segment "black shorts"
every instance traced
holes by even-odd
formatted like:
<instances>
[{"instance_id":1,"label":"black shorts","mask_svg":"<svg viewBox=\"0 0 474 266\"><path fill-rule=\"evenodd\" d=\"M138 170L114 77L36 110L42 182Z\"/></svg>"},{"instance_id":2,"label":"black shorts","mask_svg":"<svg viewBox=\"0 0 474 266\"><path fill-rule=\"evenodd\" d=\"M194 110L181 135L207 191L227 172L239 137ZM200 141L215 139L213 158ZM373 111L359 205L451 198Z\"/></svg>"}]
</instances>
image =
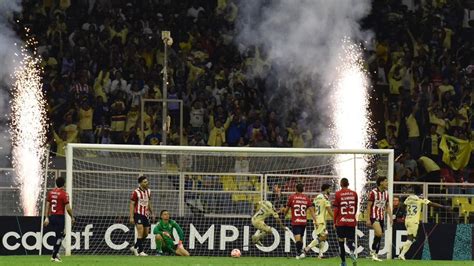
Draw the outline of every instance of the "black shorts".
<instances>
[{"instance_id":1,"label":"black shorts","mask_svg":"<svg viewBox=\"0 0 474 266\"><path fill-rule=\"evenodd\" d=\"M343 238L355 240L355 227L345 226L336 226L336 231L338 239L339 238Z\"/></svg>"},{"instance_id":2,"label":"black shorts","mask_svg":"<svg viewBox=\"0 0 474 266\"><path fill-rule=\"evenodd\" d=\"M61 236L64 232L65 222L65 216L63 215L50 215L49 218L49 223L48 227L49 227L55 232L57 237Z\"/></svg>"},{"instance_id":3,"label":"black shorts","mask_svg":"<svg viewBox=\"0 0 474 266\"><path fill-rule=\"evenodd\" d=\"M375 222L379 222L380 225L382 230L384 230L384 220L374 219L376 218L370 218L370 219L372 226Z\"/></svg>"},{"instance_id":4,"label":"black shorts","mask_svg":"<svg viewBox=\"0 0 474 266\"><path fill-rule=\"evenodd\" d=\"M135 224L140 224L144 226L145 227L150 227L150 222L147 216L136 213L134 213L134 220Z\"/></svg>"},{"instance_id":5,"label":"black shorts","mask_svg":"<svg viewBox=\"0 0 474 266\"><path fill-rule=\"evenodd\" d=\"M306 225L292 225L292 231L294 235L299 235L303 236L305 233L305 231Z\"/></svg>"}]
</instances>

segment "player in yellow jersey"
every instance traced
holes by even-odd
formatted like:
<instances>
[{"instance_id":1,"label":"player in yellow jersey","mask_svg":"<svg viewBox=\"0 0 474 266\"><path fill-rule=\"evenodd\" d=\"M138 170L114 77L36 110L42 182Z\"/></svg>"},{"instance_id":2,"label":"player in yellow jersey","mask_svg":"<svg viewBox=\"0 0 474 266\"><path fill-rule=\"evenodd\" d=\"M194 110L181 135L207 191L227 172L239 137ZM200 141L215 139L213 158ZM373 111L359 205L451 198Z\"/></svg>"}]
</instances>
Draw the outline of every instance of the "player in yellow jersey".
<instances>
[{"instance_id":1,"label":"player in yellow jersey","mask_svg":"<svg viewBox=\"0 0 474 266\"><path fill-rule=\"evenodd\" d=\"M423 205L427 205L442 208L448 209L451 207L441 205L437 203L431 202L430 200L421 198L416 195L411 195L405 199L404 203L406 207L406 213L405 224L407 231L408 239L401 248L401 252L398 259L405 260L405 254L407 253L415 239L417 234L420 219L422 212ZM415 194L419 194L421 193L416 193L419 188L415 189Z\"/></svg>"},{"instance_id":2,"label":"player in yellow jersey","mask_svg":"<svg viewBox=\"0 0 474 266\"><path fill-rule=\"evenodd\" d=\"M278 213L274 208L270 201L260 201L258 204L258 210L252 218L252 225L259 230L252 237L252 243L258 245L262 245L261 241L267 234L271 234L271 227L265 224L265 219L271 216L275 218L277 222L282 229L282 230L286 230L285 226L283 225Z\"/></svg>"},{"instance_id":3,"label":"player in yellow jersey","mask_svg":"<svg viewBox=\"0 0 474 266\"><path fill-rule=\"evenodd\" d=\"M313 221L315 228L314 233L317 237L306 247L304 248L303 253L298 257L303 258L306 256L305 253L309 252L311 248L318 246L319 252L319 258L323 257L322 247L323 248L327 239L328 232L326 226L326 221L328 216L333 217L333 213L329 199L329 196L331 192L331 185L327 184L322 184L321 189L322 193L315 198L313 202L315 209L316 217L316 221Z\"/></svg>"}]
</instances>

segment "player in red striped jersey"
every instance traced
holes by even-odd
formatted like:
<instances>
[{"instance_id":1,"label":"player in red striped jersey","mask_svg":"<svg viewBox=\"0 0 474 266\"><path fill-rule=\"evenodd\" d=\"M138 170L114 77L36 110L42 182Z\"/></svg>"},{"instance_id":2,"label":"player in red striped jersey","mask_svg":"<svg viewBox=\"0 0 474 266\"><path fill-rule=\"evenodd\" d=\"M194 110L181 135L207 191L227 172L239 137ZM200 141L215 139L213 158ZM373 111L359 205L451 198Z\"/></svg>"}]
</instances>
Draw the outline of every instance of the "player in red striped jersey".
<instances>
[{"instance_id":1,"label":"player in red striped jersey","mask_svg":"<svg viewBox=\"0 0 474 266\"><path fill-rule=\"evenodd\" d=\"M296 193L291 195L288 199L286 207L282 211L284 218L288 212L291 208L291 223L292 231L294 235L295 243L297 254L296 259L305 258L299 254L304 254L302 251L303 246L302 237L304 236L307 223L307 216L306 212L308 211L313 219L316 220L313 204L309 197L303 194L304 186L301 182L296 185Z\"/></svg>"},{"instance_id":2,"label":"player in red striped jersey","mask_svg":"<svg viewBox=\"0 0 474 266\"><path fill-rule=\"evenodd\" d=\"M56 185L57 187L48 193L46 207L46 218L44 222L45 227L49 225L55 233L55 238L53 251L51 261L56 262L61 262L61 260L58 253L61 245L62 239L64 238L65 214L66 210L70 216L73 224L75 220L73 216L72 209L69 203L69 197L67 193L64 189L65 179L62 177L58 177L56 180Z\"/></svg>"},{"instance_id":3,"label":"player in red striped jersey","mask_svg":"<svg viewBox=\"0 0 474 266\"><path fill-rule=\"evenodd\" d=\"M355 239L355 230L357 223L356 217L358 202L358 196L356 192L348 188L349 182L347 178L342 178L340 182L341 189L335 193L334 210L334 222L336 229L340 252L341 262L341 266L346 266L345 257L345 250L344 241L346 241L350 251L349 255L352 260L354 266L356 266L355 247L354 243Z\"/></svg>"},{"instance_id":4,"label":"player in red striped jersey","mask_svg":"<svg viewBox=\"0 0 474 266\"><path fill-rule=\"evenodd\" d=\"M387 190L388 186L388 181L387 177L381 176L376 181L377 187L370 191L367 209L367 213L366 217L368 217L366 224L369 227L373 228L375 233L372 245L372 249L371 254L372 260L377 261L382 261L378 257L378 253L380 249L380 245L381 239L383 235L384 227L385 216L388 212L388 217L387 221L390 222L391 221L392 213L391 208L389 204L389 195Z\"/></svg>"},{"instance_id":5,"label":"player in red striped jersey","mask_svg":"<svg viewBox=\"0 0 474 266\"><path fill-rule=\"evenodd\" d=\"M148 179L144 176L140 176L138 179L139 187L134 190L131 195L130 202L130 222L132 225L134 224L137 230L137 239L134 246L133 245L130 249L135 256L148 256L143 250L143 243L150 231L151 224L150 223L150 217L153 213L151 203L149 184Z\"/></svg>"}]
</instances>

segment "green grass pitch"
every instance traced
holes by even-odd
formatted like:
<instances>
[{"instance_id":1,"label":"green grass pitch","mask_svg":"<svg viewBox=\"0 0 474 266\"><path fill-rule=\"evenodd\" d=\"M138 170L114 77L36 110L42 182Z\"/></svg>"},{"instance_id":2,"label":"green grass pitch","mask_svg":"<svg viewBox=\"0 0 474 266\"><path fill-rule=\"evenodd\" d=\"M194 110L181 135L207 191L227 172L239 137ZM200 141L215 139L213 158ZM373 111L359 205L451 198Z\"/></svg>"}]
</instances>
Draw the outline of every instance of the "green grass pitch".
<instances>
[{"instance_id":1,"label":"green grass pitch","mask_svg":"<svg viewBox=\"0 0 474 266\"><path fill-rule=\"evenodd\" d=\"M122 256L101 256L80 256L62 257L63 261L62 265L85 265L89 266L96 265L111 265L115 266L124 265L151 265L155 266L159 265L174 266L182 265L197 266L219 266L223 265L234 266L246 265L251 266L266 266L307 265L336 266L340 265L340 258L325 259L307 258L303 260L297 260L294 258L274 258L252 257L231 258L219 257L158 257L154 256L144 257ZM474 261L426 261L412 260L406 261L392 260L380 262L376 262L366 259L358 259L357 266L373 265L386 266L384 265L397 266L424 265L436 266L441 265L445 266L468 265L474 265ZM50 261L50 256L0 256L0 265L48 265L55 264ZM348 265L353 265L348 258Z\"/></svg>"}]
</instances>

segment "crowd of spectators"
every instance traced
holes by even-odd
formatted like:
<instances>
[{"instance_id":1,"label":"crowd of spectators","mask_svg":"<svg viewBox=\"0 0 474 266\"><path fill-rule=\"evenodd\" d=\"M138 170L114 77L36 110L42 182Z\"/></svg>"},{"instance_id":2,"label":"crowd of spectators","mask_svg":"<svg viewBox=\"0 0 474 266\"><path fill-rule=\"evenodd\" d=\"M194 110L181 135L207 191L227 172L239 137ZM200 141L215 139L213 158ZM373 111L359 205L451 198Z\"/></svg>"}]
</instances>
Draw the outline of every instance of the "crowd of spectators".
<instances>
[{"instance_id":1,"label":"crowd of spectators","mask_svg":"<svg viewBox=\"0 0 474 266\"><path fill-rule=\"evenodd\" d=\"M239 10L236 0L197 1L145 0L49 0L37 1L25 0L21 18L22 23L30 28L37 39L44 69L44 90L47 95L51 128L51 143L58 156L64 156L64 146L69 142L160 145L162 138L161 103L147 103L142 112L140 103L142 99L162 99L162 90L164 47L160 36L162 30L171 30L174 43L168 50L168 99L179 99L183 101L183 138L179 134L180 106L175 103L168 103L168 112L171 120L166 144L203 146L310 147L313 135L293 120L283 121L278 110L270 110L264 101L265 85L262 77L249 79L246 73L257 71L264 73L269 69L262 52L251 46L246 53L240 53L233 41L236 33L235 24ZM374 90L383 100L375 104L385 110L384 125L379 130L378 148L394 148L397 153L395 180L411 180L461 182L474 182L473 159L463 169L455 169L442 162L439 146L442 135L446 134L462 140L471 141L474 123L472 112L474 65L473 49L474 1L464 0L373 0L373 12L364 22L364 26L375 30L376 42L373 50L368 50L366 57L369 70L372 75ZM140 119L143 115L143 127Z\"/></svg>"},{"instance_id":2,"label":"crowd of spectators","mask_svg":"<svg viewBox=\"0 0 474 266\"><path fill-rule=\"evenodd\" d=\"M464 142L472 146L474 123L472 112L474 77L474 19L474 1L421 1L405 0L403 1L374 1L374 10L367 22L375 29L377 40L375 51L371 52L369 61L374 83L379 91L384 104L384 134L379 139L378 146L384 148L393 148L397 153L395 169L395 180L401 181L458 182L474 182L473 158L461 167L453 167L449 161L458 159L453 158L442 160L443 151L439 148L443 135L455 137L458 143ZM450 156L459 151L448 145Z\"/></svg>"},{"instance_id":3,"label":"crowd of spectators","mask_svg":"<svg viewBox=\"0 0 474 266\"><path fill-rule=\"evenodd\" d=\"M239 9L233 1L138 1L134 0L112 1L108 0L88 1L45 1L26 1L21 21L31 29L39 43L38 52L43 57L44 76L43 80L49 108L49 115L52 126L51 142L58 155L63 156L65 144L72 142L159 145L162 141L162 108L159 102L147 102L141 115L141 99L162 100L162 91L164 47L161 38L161 30L171 30L174 43L168 50L168 99L178 99L183 101L183 138L179 135L180 107L177 103L168 103L168 113L171 121L166 133L168 145L252 146L299 147L309 146L312 138L310 131L299 129L296 123L280 123L277 111L266 110L263 98L265 89L262 83L247 82L246 73L265 64L255 50L244 55L240 54L233 42L235 35L234 23Z\"/></svg>"}]
</instances>

